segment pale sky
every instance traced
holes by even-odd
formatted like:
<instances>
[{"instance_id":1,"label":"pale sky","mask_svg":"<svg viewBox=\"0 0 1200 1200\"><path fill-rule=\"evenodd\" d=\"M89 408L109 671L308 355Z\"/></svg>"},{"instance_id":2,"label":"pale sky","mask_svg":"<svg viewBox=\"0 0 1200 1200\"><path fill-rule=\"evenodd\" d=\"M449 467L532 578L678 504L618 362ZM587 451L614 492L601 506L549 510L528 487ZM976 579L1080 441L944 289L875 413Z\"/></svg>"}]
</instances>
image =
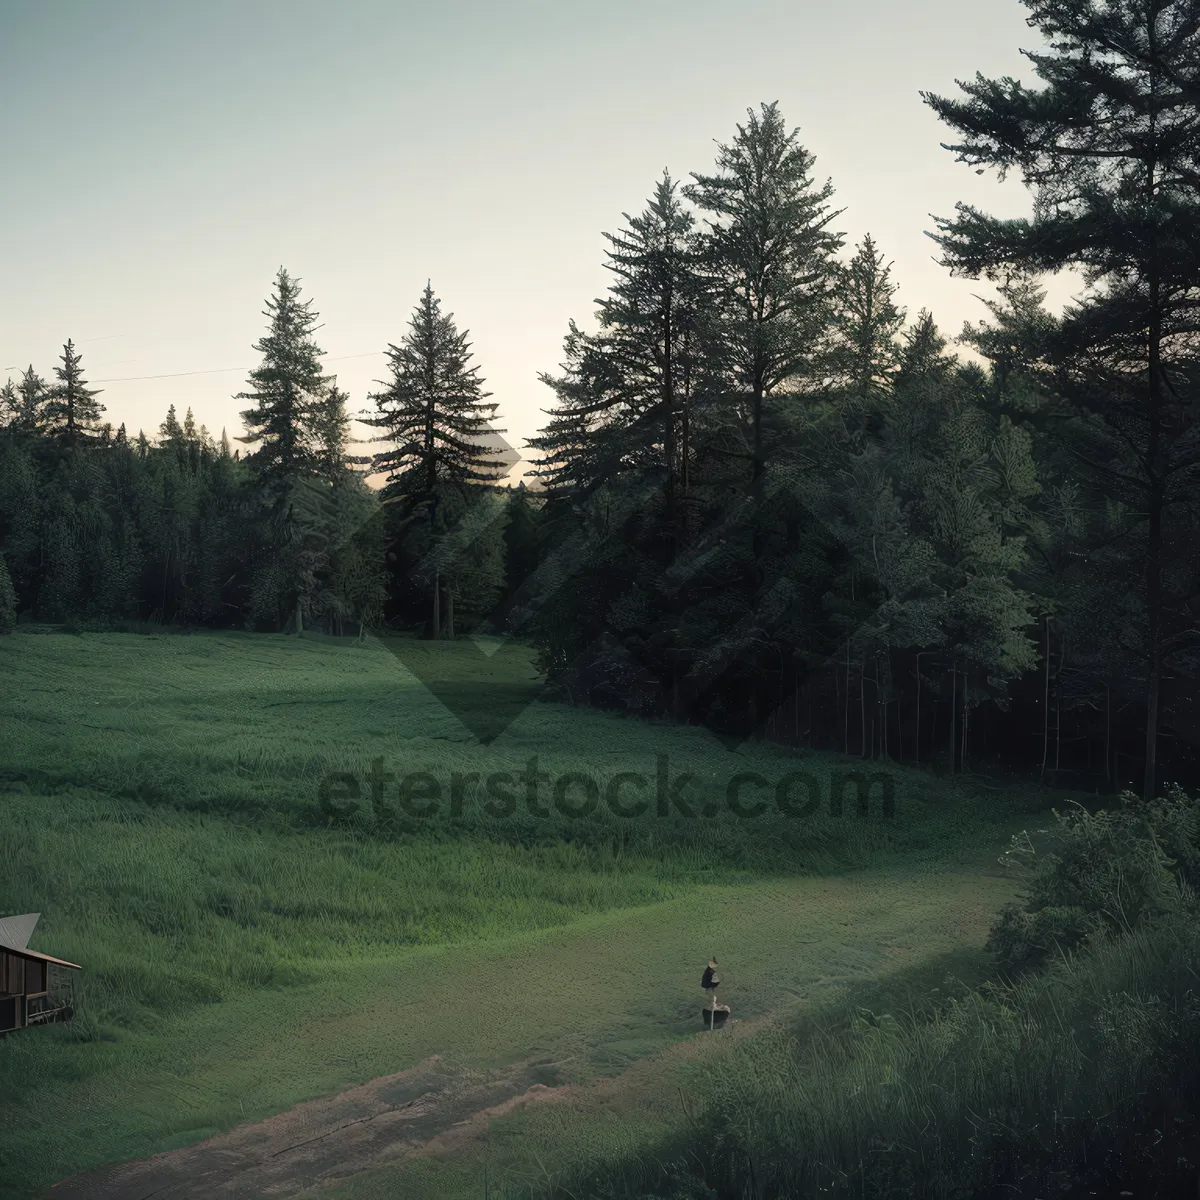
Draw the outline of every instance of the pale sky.
<instances>
[{"instance_id":1,"label":"pale sky","mask_svg":"<svg viewBox=\"0 0 1200 1200\"><path fill-rule=\"evenodd\" d=\"M569 318L592 330L595 299L607 288L603 234L642 210L665 166L677 179L712 170L717 142L730 142L747 109L773 100L814 158L817 187L830 177L847 259L867 231L885 255L910 322L926 306L948 338L988 312L976 297L997 294L986 281L951 279L926 231L961 199L1000 216L1029 215L1032 201L1016 172L1003 184L956 161L938 142L959 140L920 99L919 89L959 97L954 80L1009 75L1038 84L1020 49L1042 46L1017 0L610 0L585 5L577 0L203 0L0 0L0 273L0 381L32 364L47 379L71 337L110 420L154 436L170 402L218 435L243 433L237 399L267 320L261 313L280 264L297 277L324 325L316 336L355 413L386 370L385 345L401 340L426 279L469 338L509 442L518 448L543 425L553 395L536 374L557 371ZM1082 289L1077 275L1044 279L1053 312Z\"/></svg>"}]
</instances>

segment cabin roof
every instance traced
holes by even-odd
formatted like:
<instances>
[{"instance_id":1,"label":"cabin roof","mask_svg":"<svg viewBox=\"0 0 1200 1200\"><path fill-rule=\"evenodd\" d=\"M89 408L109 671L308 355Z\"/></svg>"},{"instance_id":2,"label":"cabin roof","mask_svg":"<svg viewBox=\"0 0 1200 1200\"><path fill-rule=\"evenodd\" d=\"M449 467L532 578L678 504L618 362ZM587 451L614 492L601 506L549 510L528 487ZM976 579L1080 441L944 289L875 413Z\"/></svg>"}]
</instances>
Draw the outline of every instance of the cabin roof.
<instances>
[{"instance_id":1,"label":"cabin roof","mask_svg":"<svg viewBox=\"0 0 1200 1200\"><path fill-rule=\"evenodd\" d=\"M0 950L24 958L36 960L59 965L74 969L82 969L79 964L74 964L46 954L27 949L0 945Z\"/></svg>"},{"instance_id":2,"label":"cabin roof","mask_svg":"<svg viewBox=\"0 0 1200 1200\"><path fill-rule=\"evenodd\" d=\"M18 956L60 965L81 970L80 966L40 952L29 950L27 944L40 916L39 912L0 918L0 949Z\"/></svg>"},{"instance_id":3,"label":"cabin roof","mask_svg":"<svg viewBox=\"0 0 1200 1200\"><path fill-rule=\"evenodd\" d=\"M40 917L40 913L30 913L16 916L0 917L0 945L10 949L24 949L28 944L29 939Z\"/></svg>"}]
</instances>

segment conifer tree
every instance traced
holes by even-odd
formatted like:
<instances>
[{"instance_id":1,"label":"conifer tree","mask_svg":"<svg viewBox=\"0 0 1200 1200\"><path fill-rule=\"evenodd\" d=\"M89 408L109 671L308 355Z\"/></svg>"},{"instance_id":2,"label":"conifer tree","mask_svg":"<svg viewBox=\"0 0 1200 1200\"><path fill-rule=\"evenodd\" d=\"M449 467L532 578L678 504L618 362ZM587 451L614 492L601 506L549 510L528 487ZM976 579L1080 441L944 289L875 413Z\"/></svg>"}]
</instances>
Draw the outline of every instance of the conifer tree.
<instances>
[{"instance_id":1,"label":"conifer tree","mask_svg":"<svg viewBox=\"0 0 1200 1200\"><path fill-rule=\"evenodd\" d=\"M395 495L397 487L426 499L434 497L440 486L495 481L494 450L481 439L492 430L489 421L499 405L487 402L478 365L469 365L472 357L466 331L458 333L452 314L444 314L428 283L409 323L410 329L400 345L390 344L386 352L393 377L369 396L377 411L363 417L364 423L384 431L377 441L393 444L374 456L374 470L387 473L387 486Z\"/></svg>"},{"instance_id":2,"label":"conifer tree","mask_svg":"<svg viewBox=\"0 0 1200 1200\"><path fill-rule=\"evenodd\" d=\"M61 366L55 369L57 383L49 391L42 409L46 430L69 449L96 439L99 433L99 418L105 408L94 399L101 392L87 387L82 374L81 359L70 340L64 346Z\"/></svg>"},{"instance_id":3,"label":"conifer tree","mask_svg":"<svg viewBox=\"0 0 1200 1200\"><path fill-rule=\"evenodd\" d=\"M314 405L312 428L316 458L316 469L321 476L333 484L339 482L346 472L348 460L347 451L350 440L350 420L346 406L349 396L337 388L335 378L327 391Z\"/></svg>"},{"instance_id":4,"label":"conifer tree","mask_svg":"<svg viewBox=\"0 0 1200 1200\"><path fill-rule=\"evenodd\" d=\"M1196 189L1200 153L1195 56L1200 10L1187 0L1114 0L1110 3L1022 0L1049 45L1050 53L1023 52L1047 86L1035 92L1009 78L960 84L969 99L956 101L923 92L924 101L966 140L947 147L968 165L996 165L1001 179L1015 165L1036 194L1033 219L1000 220L959 202L957 218L937 220L945 266L970 277L1082 267L1091 293L1067 311L1044 357L1069 420L1063 426L1072 454L1108 496L1145 514L1141 566L1144 612L1146 736L1142 793L1147 802L1156 795L1160 687L1172 609L1182 609L1198 581L1178 578L1174 595L1164 570L1173 527L1196 486L1200 455L1200 392L1187 368L1195 282L1200 275L1200 203Z\"/></svg>"},{"instance_id":5,"label":"conifer tree","mask_svg":"<svg viewBox=\"0 0 1200 1200\"><path fill-rule=\"evenodd\" d=\"M262 548L256 590L258 619L270 622L274 613L290 612L294 632L303 632L305 607L312 599L320 572L327 565L330 546L330 516L311 486L319 471L313 433L318 410L325 399L330 379L321 373L321 350L313 339L318 314L312 311L312 300L301 302L299 282L281 267L277 275L274 294L267 300L268 332L254 345L264 358L250 376L251 391L238 393L236 398L254 401L253 406L242 413L248 433L239 440L258 447L248 460L261 499L266 506L269 543Z\"/></svg>"},{"instance_id":6,"label":"conifer tree","mask_svg":"<svg viewBox=\"0 0 1200 1200\"><path fill-rule=\"evenodd\" d=\"M842 237L825 228L840 212L826 212L833 185L815 191L809 174L815 159L798 141L799 129L788 132L776 102L750 113L730 145L719 145L716 175L692 174L695 182L682 190L708 216L701 246L719 315L711 328L710 351L718 359L748 433L751 481L758 482L766 469L765 405L780 388L816 367L828 314L828 302L836 269L831 257L842 245Z\"/></svg>"},{"instance_id":7,"label":"conifer tree","mask_svg":"<svg viewBox=\"0 0 1200 1200\"><path fill-rule=\"evenodd\" d=\"M14 425L20 412L20 404L15 386L10 376L0 393L0 428L8 428Z\"/></svg>"},{"instance_id":8,"label":"conifer tree","mask_svg":"<svg viewBox=\"0 0 1200 1200\"><path fill-rule=\"evenodd\" d=\"M27 434L36 434L44 431L47 417L46 408L49 392L46 382L36 373L30 363L24 373L18 386L17 397L18 407L14 423L15 430Z\"/></svg>"},{"instance_id":9,"label":"conifer tree","mask_svg":"<svg viewBox=\"0 0 1200 1200\"><path fill-rule=\"evenodd\" d=\"M867 233L848 266L838 268L831 323L832 345L829 365L841 391L840 412L854 447L861 450L865 433L891 389L901 356L898 338L906 313L891 300L896 288L890 279L890 266L884 266L884 256L876 251L874 240Z\"/></svg>"},{"instance_id":10,"label":"conifer tree","mask_svg":"<svg viewBox=\"0 0 1200 1200\"><path fill-rule=\"evenodd\" d=\"M392 378L368 398L374 402L375 414L363 416L363 422L383 432L374 440L391 444L373 457L374 470L387 473L384 500L401 503L402 520L412 520L419 512L426 517L428 538L433 541L444 535L450 523L448 511L439 515L439 508L457 499L457 507L470 504L472 486L496 482L496 449L484 440L498 404L487 402L478 366L473 364L466 331L458 332L451 314L443 314L428 282L409 324L409 331L400 345L390 344L387 351ZM442 584L435 566L431 589L431 637L441 637Z\"/></svg>"},{"instance_id":11,"label":"conifer tree","mask_svg":"<svg viewBox=\"0 0 1200 1200\"><path fill-rule=\"evenodd\" d=\"M324 353L313 340L318 314L311 311L312 300L301 302L299 282L281 266L276 279L274 294L267 301L268 332L253 346L264 359L249 375L251 390L238 393L235 398L253 401L253 406L242 413L248 432L240 441L259 447L250 458L255 477L276 503L301 477L315 470L315 455L311 438L314 406L324 397L329 381L321 372L320 357Z\"/></svg>"},{"instance_id":12,"label":"conifer tree","mask_svg":"<svg viewBox=\"0 0 1200 1200\"><path fill-rule=\"evenodd\" d=\"M184 431L177 418L175 404L170 404L166 417L160 426L160 444L174 447L183 440Z\"/></svg>"},{"instance_id":13,"label":"conifer tree","mask_svg":"<svg viewBox=\"0 0 1200 1200\"><path fill-rule=\"evenodd\" d=\"M665 522L663 545L668 561L683 526L691 460L691 412L696 383L702 301L692 216L682 205L676 184L665 171L645 211L636 218L623 213L628 228L605 236L610 245L606 267L617 276L607 296L597 301L599 330L590 338L571 325L563 374L556 378L544 373L540 379L555 390L557 399L550 424L529 444L544 455L541 473L573 480L576 487L590 487L628 471L662 479Z\"/></svg>"},{"instance_id":14,"label":"conifer tree","mask_svg":"<svg viewBox=\"0 0 1200 1200\"><path fill-rule=\"evenodd\" d=\"M591 338L571 318L564 342L563 357L558 377L546 372L539 373L539 380L554 390L557 400L548 414L550 420L527 445L539 455L531 472L551 497L565 497L585 492L599 485L613 469L613 462L602 443L606 432L609 398L605 389L605 374Z\"/></svg>"},{"instance_id":15,"label":"conifer tree","mask_svg":"<svg viewBox=\"0 0 1200 1200\"><path fill-rule=\"evenodd\" d=\"M688 411L690 403L690 382L698 291L692 215L683 208L675 183L665 171L646 210L637 218L624 214L628 229L605 236L610 243L607 268L617 276L608 296L598 302L600 332L594 344L599 354L611 364L608 403L619 408L619 437L625 446L624 461L662 469L669 512L681 481L686 479Z\"/></svg>"}]
</instances>

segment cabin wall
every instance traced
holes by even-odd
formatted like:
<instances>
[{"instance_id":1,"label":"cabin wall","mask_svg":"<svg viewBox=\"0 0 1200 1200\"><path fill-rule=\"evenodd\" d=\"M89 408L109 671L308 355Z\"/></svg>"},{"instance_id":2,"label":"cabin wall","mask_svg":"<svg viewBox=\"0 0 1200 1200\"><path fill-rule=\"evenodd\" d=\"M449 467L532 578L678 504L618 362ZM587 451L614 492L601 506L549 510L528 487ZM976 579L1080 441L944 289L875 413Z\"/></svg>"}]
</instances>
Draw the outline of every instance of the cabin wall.
<instances>
[{"instance_id":1,"label":"cabin wall","mask_svg":"<svg viewBox=\"0 0 1200 1200\"><path fill-rule=\"evenodd\" d=\"M0 950L0 996L4 996L16 994L25 994L25 964L27 960L7 951Z\"/></svg>"},{"instance_id":2,"label":"cabin wall","mask_svg":"<svg viewBox=\"0 0 1200 1200\"><path fill-rule=\"evenodd\" d=\"M73 1015L72 973L70 969L39 960L26 958L8 951L0 950L0 1034L33 1024L68 1019Z\"/></svg>"}]
</instances>

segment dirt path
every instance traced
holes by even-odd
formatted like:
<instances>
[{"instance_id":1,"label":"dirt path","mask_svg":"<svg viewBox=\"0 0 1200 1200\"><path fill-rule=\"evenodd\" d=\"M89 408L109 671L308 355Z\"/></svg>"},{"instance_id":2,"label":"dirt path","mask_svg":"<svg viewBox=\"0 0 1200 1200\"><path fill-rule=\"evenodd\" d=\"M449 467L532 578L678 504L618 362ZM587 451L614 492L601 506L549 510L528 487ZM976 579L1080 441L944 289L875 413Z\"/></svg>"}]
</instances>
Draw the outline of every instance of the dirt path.
<instances>
[{"instance_id":1,"label":"dirt path","mask_svg":"<svg viewBox=\"0 0 1200 1200\"><path fill-rule=\"evenodd\" d=\"M891 871L707 889L682 901L610 916L587 927L570 927L530 940L515 959L512 951L473 951L472 978L500 981L496 996L465 990L457 955L421 977L419 1009L406 1006L406 1034L395 1055L415 1065L179 1149L69 1177L43 1193L50 1200L154 1200L316 1196L376 1168L398 1167L413 1156L456 1155L487 1131L489 1121L521 1104L569 1101L586 1106L615 1103L636 1121L639 1099L678 1060L703 1050L704 1036L696 1036L701 1000L698 988L665 995L661 975L666 948L682 941L700 966L711 944L744 948L744 960L726 976L739 982L726 995L738 1020L730 1036L744 1036L779 1009L980 943L999 906L1015 892L1015 883L995 865L995 851L914 875ZM578 986L606 962L623 962L625 983L619 990ZM495 997L522 995L517 1013ZM397 1036L377 1016L377 1037Z\"/></svg>"}]
</instances>

